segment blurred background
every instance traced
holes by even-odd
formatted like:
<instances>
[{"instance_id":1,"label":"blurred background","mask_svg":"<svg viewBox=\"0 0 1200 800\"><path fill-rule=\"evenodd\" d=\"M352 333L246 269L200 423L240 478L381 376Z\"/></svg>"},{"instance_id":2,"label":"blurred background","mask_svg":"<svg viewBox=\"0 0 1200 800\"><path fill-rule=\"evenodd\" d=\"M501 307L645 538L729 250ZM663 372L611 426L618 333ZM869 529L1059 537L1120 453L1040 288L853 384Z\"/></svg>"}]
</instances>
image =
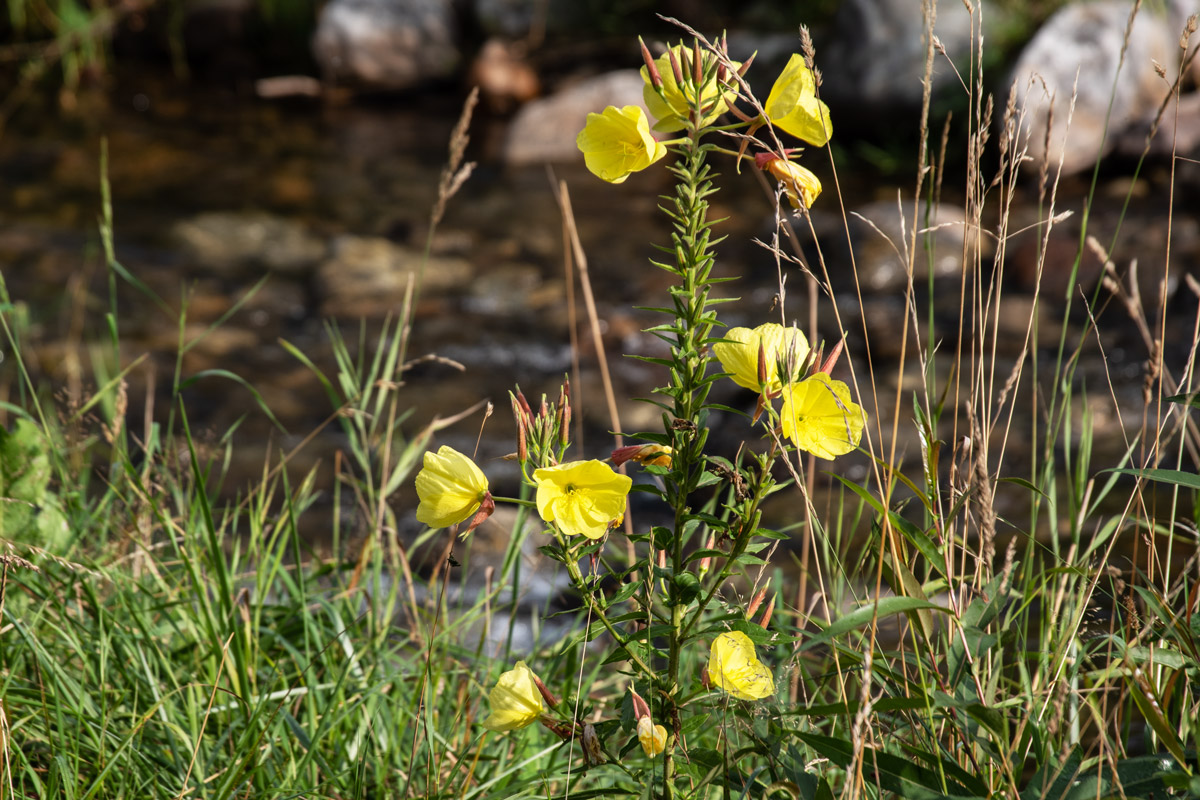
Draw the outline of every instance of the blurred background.
<instances>
[{"instance_id":1,"label":"blurred background","mask_svg":"<svg viewBox=\"0 0 1200 800\"><path fill-rule=\"evenodd\" d=\"M845 0L616 0L9 0L0 29L0 270L23 317L33 382L55 387L58 407L77 410L94 391L97 366L113 374L104 319L111 311L119 332L122 367L146 357L128 376L131 430L173 405L172 378L225 369L246 384L211 374L183 390L193 430L215 448L237 431L225 483L231 492L261 476L263 462L304 443L289 465L328 488L341 435L334 424L305 442L336 411L312 374L283 343L333 372L332 329L357 353L400 308L411 277L419 269L452 127L472 86L481 88L465 157L478 165L437 229L414 319L409 358L437 355L406 373L407 432L490 398L501 412L488 422L479 453L500 493L515 493L516 475L499 457L514 449L506 392L518 383L535 403L580 362L574 392L585 425L580 457L603 456L611 442L593 350L571 305L555 186L566 180L589 265L618 397L646 396L664 377L622 354L654 355L662 343L641 331L662 320L633 306L663 304L668 278L647 266L655 244L669 241L657 195L671 190L666 170L649 170L613 187L586 173L573 142L589 110L641 102L639 35L654 50L685 37L671 16L712 38L725 31L735 60L758 54L747 78L763 98L808 25L834 124L832 147L803 156L826 186L801 237L811 264L824 257L831 284L821 295L820 336L841 335L829 307L841 310L850 358L870 360L885 393L923 380L916 363L897 376L907 274L894 246L911 217L922 136L935 166L920 213L938 228L919 259L921 336L951 355L961 330L960 300L973 256L962 225L972 143L987 138L978 161L988 182L1003 167L1001 123L1007 107L1029 130L1030 166L1014 195L1009 230L1020 231L1046 213L1049 183L1060 173L1055 210L1075 213L1056 227L1042 262L1037 233L1016 234L1001 249L985 235L983 259L1005 292L995 312L1001 343L996 372L1005 376L1019 358L1030 319L1041 320L1036 347L1056 352L1067 293L1092 293L1101 278L1102 260L1087 252L1070 287L1085 200L1094 198L1088 224L1124 276L1133 258L1148 314L1165 314L1167 361L1180 366L1189 358L1197 301L1185 278L1200 268L1199 112L1195 73L1178 38L1197 0L1144 3L1131 27L1129 2ZM717 216L728 216L718 272L733 277L724 321L752 326L778 315L779 278L773 256L755 243L774 231L773 198L753 176L722 162ZM1121 427L1139 422L1145 344L1129 315L1110 311L1101 335L1082 341L1088 311L1079 303L1066 324L1083 349L1079 380L1102 386L1113 375L1115 407L1098 391L1096 447L1124 448ZM98 227L104 169L111 184L116 260L136 281L110 279ZM621 407L624 431L660 425L657 408L627 400ZM439 434L438 441L471 453L479 430L478 416ZM796 273L787 285L785 316L807 324L804 280ZM715 441L732 447L749 433L744 420L715 418ZM1060 127L1077 84L1070 137L1044 137L1047 120ZM922 116L930 23L935 39L927 125ZM752 409L754 399L722 386L717 401ZM6 358L0 390L11 401L18 376ZM865 478L866 460L847 459L846 471ZM918 458L915 437L897 451Z\"/></svg>"}]
</instances>

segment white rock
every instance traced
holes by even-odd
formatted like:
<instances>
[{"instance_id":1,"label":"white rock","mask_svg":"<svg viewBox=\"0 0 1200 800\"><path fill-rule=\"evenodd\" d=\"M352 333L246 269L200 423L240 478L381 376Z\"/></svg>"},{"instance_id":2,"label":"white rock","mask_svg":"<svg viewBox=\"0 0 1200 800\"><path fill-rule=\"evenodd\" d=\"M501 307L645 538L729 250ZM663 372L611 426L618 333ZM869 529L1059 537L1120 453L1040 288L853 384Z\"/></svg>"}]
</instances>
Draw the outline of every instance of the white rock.
<instances>
[{"instance_id":1,"label":"white rock","mask_svg":"<svg viewBox=\"0 0 1200 800\"><path fill-rule=\"evenodd\" d=\"M1127 0L1101 0L1064 6L1049 19L1023 51L1012 73L1021 129L1033 160L1028 166L1040 170L1043 158L1048 158L1053 170L1062 158L1063 173L1074 173L1091 167L1098 158L1110 152L1119 133L1155 113L1168 91L1168 82L1155 73L1155 62L1163 66L1171 77L1178 64L1178 33L1171 31L1169 22L1144 5L1134 19L1121 71L1117 71L1131 7ZM1046 143L1047 124L1050 128L1049 147Z\"/></svg>"},{"instance_id":2,"label":"white rock","mask_svg":"<svg viewBox=\"0 0 1200 800\"><path fill-rule=\"evenodd\" d=\"M504 148L504 160L511 165L523 165L547 162L561 162L582 160L582 155L576 145L576 137L586 123L588 112L601 113L606 106L644 105L642 98L643 81L638 70L623 70L605 74L573 85L554 94L525 105L512 121Z\"/></svg>"},{"instance_id":3,"label":"white rock","mask_svg":"<svg viewBox=\"0 0 1200 800\"><path fill-rule=\"evenodd\" d=\"M313 42L314 54L325 76L331 79L347 79L357 83L384 89L403 89L412 87L430 79L439 79L451 77L461 61L453 10L450 0L332 0L322 9Z\"/></svg>"}]
</instances>

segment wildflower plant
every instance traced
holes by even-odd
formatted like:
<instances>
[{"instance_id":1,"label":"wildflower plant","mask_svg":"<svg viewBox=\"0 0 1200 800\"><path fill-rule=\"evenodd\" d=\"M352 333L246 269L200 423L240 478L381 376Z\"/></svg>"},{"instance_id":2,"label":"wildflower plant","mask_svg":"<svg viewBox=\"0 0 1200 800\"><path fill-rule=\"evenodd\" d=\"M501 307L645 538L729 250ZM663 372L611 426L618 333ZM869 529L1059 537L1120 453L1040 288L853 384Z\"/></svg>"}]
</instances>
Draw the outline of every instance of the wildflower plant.
<instances>
[{"instance_id":1,"label":"wildflower plant","mask_svg":"<svg viewBox=\"0 0 1200 800\"><path fill-rule=\"evenodd\" d=\"M763 719L751 704L772 704L777 685L774 673L786 659L785 637L768 629L773 602L755 619L767 588L751 573L784 535L761 527L762 502L783 485L776 480L790 454L803 451L828 460L858 447L865 419L847 384L831 377L840 347L822 363L819 349L794 325L766 320L754 328L723 328L711 289L718 280L715 223L710 217L714 157L745 159L777 179L790 205L803 215L820 194L821 184L779 141L792 134L811 144L825 145L833 131L828 109L816 96L816 81L805 59L795 55L777 80L764 109L742 78L750 64L731 61L724 40L712 44L698 40L673 46L655 59L643 43L645 100L653 125L639 106L611 107L590 115L577 140L590 172L614 184L669 157L676 190L661 204L671 223L671 239L654 265L673 278L668 304L657 309L667 319L649 330L669 346L669 356L643 358L664 368L670 381L655 390L664 425L600 460L570 455L570 390L565 384L555 404L543 400L536 414L520 390L511 395L518 440L515 457L550 539L542 551L563 564L584 605L588 622L584 637L608 648L602 662L620 665L633 703L624 713L596 708L602 723L585 723L577 708L563 702L547 715L525 662L500 677L490 695L492 713L482 724L492 731L515 731L537 721L563 739L581 739L585 766L596 767L614 747L640 749L652 761L623 769L657 796L671 799L684 784L679 759L688 755L687 732L708 715L723 708L752 733ZM760 399L750 422L759 426L762 440L732 461L710 452L708 441L712 386L726 379L755 392ZM662 505L668 524L644 527L634 520L631 533L615 532L624 520L629 491L646 493ZM457 470L465 479L435 481L464 486L452 516L465 519L484 487L468 468ZM749 582L756 596L749 605L739 601L735 581ZM645 474L637 483L612 468L637 465ZM598 591L600 571L619 588L611 595ZM628 547L613 548L608 540L628 536ZM650 131L674 137L659 143Z\"/></svg>"}]
</instances>

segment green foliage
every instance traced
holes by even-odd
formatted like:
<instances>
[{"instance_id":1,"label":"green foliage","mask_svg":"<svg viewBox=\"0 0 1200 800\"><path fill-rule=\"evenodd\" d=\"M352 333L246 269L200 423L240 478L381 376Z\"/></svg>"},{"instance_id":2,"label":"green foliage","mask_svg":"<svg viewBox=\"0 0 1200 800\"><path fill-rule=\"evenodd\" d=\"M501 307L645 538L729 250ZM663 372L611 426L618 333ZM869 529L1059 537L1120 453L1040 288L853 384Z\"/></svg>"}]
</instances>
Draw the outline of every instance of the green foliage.
<instances>
[{"instance_id":1,"label":"green foliage","mask_svg":"<svg viewBox=\"0 0 1200 800\"><path fill-rule=\"evenodd\" d=\"M36 424L25 418L17 418L11 430L0 429L0 538L60 551L66 546L70 535L61 502L51 486L53 472L51 443Z\"/></svg>"}]
</instances>

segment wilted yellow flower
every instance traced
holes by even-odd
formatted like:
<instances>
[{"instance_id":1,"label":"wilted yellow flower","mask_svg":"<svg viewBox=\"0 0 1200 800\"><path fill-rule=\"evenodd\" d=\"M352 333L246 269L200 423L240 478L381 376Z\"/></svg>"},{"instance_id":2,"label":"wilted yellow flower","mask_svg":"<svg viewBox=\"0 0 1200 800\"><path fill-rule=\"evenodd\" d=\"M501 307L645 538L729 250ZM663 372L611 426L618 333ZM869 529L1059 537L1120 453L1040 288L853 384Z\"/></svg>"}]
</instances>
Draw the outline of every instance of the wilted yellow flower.
<instances>
[{"instance_id":1,"label":"wilted yellow flower","mask_svg":"<svg viewBox=\"0 0 1200 800\"><path fill-rule=\"evenodd\" d=\"M798 448L828 460L851 451L858 446L862 435L864 420L861 408L851 401L849 388L845 383L830 379L826 373L816 373L784 392L781 416L783 434Z\"/></svg>"},{"instance_id":2,"label":"wilted yellow flower","mask_svg":"<svg viewBox=\"0 0 1200 800\"><path fill-rule=\"evenodd\" d=\"M583 153L588 170L602 179L615 184L623 182L631 173L643 170L664 157L667 152L666 146L652 138L645 113L640 106L629 105L620 109L609 105L601 114L589 113L586 125L577 137L577 147Z\"/></svg>"},{"instance_id":3,"label":"wilted yellow flower","mask_svg":"<svg viewBox=\"0 0 1200 800\"><path fill-rule=\"evenodd\" d=\"M673 449L669 446L654 444L646 444L638 445L634 444L621 447L614 450L609 458L615 467L631 460L643 465L650 465L670 468L672 463Z\"/></svg>"},{"instance_id":4,"label":"wilted yellow flower","mask_svg":"<svg viewBox=\"0 0 1200 800\"><path fill-rule=\"evenodd\" d=\"M762 168L766 170L782 184L792 208L810 208L823 189L817 176L805 167L786 159L773 155L763 160Z\"/></svg>"},{"instance_id":5,"label":"wilted yellow flower","mask_svg":"<svg viewBox=\"0 0 1200 800\"><path fill-rule=\"evenodd\" d=\"M712 643L708 668L709 678L712 684L738 699L754 701L774 694L774 682L770 670L758 660L753 643L747 635L739 630L719 634Z\"/></svg>"},{"instance_id":6,"label":"wilted yellow flower","mask_svg":"<svg viewBox=\"0 0 1200 800\"><path fill-rule=\"evenodd\" d=\"M525 727L536 721L545 708L542 696L537 686L534 674L524 661L518 661L513 669L502 674L489 694L490 715L482 724L489 730L500 732L515 730Z\"/></svg>"},{"instance_id":7,"label":"wilted yellow flower","mask_svg":"<svg viewBox=\"0 0 1200 800\"><path fill-rule=\"evenodd\" d=\"M677 131L685 128L697 96L705 113L700 125L708 125L728 109L727 100L731 100L735 94L731 89L719 87L714 73L697 91L689 71L684 70L684 82L682 87L676 78L669 54L674 52L677 62L682 66L685 51L691 57L691 49L676 44L654 62L662 83L661 92L655 88L647 67L643 66L640 71L644 81L643 96L646 107L657 122L653 127L654 131L667 132ZM734 69L740 66L740 62L732 62Z\"/></svg>"},{"instance_id":8,"label":"wilted yellow flower","mask_svg":"<svg viewBox=\"0 0 1200 800\"><path fill-rule=\"evenodd\" d=\"M600 460L570 462L536 470L533 477L537 485L536 501L539 513L544 521L556 524L564 534L572 535L581 534L592 539L600 539L611 525L623 517L627 496L632 484L631 478L614 472L611 467Z\"/></svg>"},{"instance_id":9,"label":"wilted yellow flower","mask_svg":"<svg viewBox=\"0 0 1200 800\"><path fill-rule=\"evenodd\" d=\"M815 146L823 146L829 141L832 131L829 110L825 103L816 97L814 77L800 54L793 54L782 72L775 82L764 107L767 116L773 125Z\"/></svg>"},{"instance_id":10,"label":"wilted yellow flower","mask_svg":"<svg viewBox=\"0 0 1200 800\"><path fill-rule=\"evenodd\" d=\"M446 527L464 521L477 511L485 500L490 500L487 478L471 459L448 446L442 445L436 454L428 450L424 455L424 466L415 479L416 488L420 502L416 514L416 519L432 528Z\"/></svg>"},{"instance_id":11,"label":"wilted yellow flower","mask_svg":"<svg viewBox=\"0 0 1200 800\"><path fill-rule=\"evenodd\" d=\"M638 738L646 755L652 758L657 756L665 750L667 735L665 726L654 724L650 716L643 716L638 720L637 727Z\"/></svg>"},{"instance_id":12,"label":"wilted yellow flower","mask_svg":"<svg viewBox=\"0 0 1200 800\"><path fill-rule=\"evenodd\" d=\"M739 386L765 393L774 393L780 391L784 382L780 374L779 363L792 366L792 381L797 378L809 354L809 347L805 335L798 329L784 326L774 323L767 323L752 329L738 327L730 329L721 337L730 341L714 343L713 351L724 369ZM765 356L764 367L765 381L760 385L759 359L760 348Z\"/></svg>"}]
</instances>

